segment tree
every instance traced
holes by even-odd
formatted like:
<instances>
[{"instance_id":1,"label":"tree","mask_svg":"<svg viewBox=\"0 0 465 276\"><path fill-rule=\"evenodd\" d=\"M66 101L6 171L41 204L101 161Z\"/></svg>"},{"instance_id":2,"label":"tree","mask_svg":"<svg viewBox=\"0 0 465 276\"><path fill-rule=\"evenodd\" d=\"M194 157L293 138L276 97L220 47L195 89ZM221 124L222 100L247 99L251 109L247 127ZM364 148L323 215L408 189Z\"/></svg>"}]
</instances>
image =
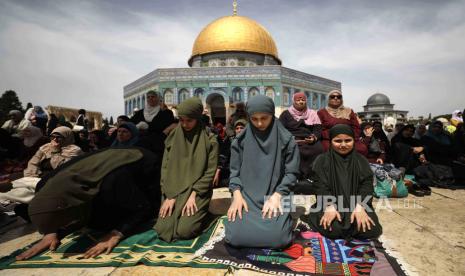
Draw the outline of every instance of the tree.
<instances>
[{"instance_id":1,"label":"tree","mask_svg":"<svg viewBox=\"0 0 465 276\"><path fill-rule=\"evenodd\" d=\"M114 120L112 116L110 118L109 125L114 125Z\"/></svg>"},{"instance_id":2,"label":"tree","mask_svg":"<svg viewBox=\"0 0 465 276\"><path fill-rule=\"evenodd\" d=\"M22 105L15 91L11 90L8 90L4 92L0 98L0 122L3 122L7 120L7 116L10 110L18 110L22 112L24 112Z\"/></svg>"}]
</instances>

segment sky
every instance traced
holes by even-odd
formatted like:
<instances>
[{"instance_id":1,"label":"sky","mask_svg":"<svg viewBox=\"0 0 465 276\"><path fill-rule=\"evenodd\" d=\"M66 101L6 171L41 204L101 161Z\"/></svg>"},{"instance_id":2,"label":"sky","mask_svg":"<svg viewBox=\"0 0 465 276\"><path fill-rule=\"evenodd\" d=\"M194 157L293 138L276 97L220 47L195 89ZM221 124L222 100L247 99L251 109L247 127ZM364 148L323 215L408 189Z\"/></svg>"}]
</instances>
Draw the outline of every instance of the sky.
<instances>
[{"instance_id":1,"label":"sky","mask_svg":"<svg viewBox=\"0 0 465 276\"><path fill-rule=\"evenodd\" d=\"M369 96L377 92L386 94L398 110L409 110L409 116L450 114L454 109L465 109L465 0L391 0L387 1L377 0L238 0L238 14L252 18L265 27L275 40L283 66L341 82L345 105L361 112ZM186 68L195 38L207 24L219 17L232 14L232 0L154 0L140 1L110 0L106 1L2 0L0 4L0 91L15 90L23 104L31 102L35 105L56 105L100 111L107 117L123 114L123 86L158 68Z\"/></svg>"}]
</instances>

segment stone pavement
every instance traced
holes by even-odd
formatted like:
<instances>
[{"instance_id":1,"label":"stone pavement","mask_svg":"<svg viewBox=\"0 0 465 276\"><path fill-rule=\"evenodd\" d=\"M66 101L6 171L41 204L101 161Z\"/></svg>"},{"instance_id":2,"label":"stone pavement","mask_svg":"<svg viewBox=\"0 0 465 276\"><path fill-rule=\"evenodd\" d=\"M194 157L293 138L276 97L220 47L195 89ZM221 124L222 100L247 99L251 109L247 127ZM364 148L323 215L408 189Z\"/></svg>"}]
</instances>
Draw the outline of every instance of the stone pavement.
<instances>
[{"instance_id":1,"label":"stone pavement","mask_svg":"<svg viewBox=\"0 0 465 276\"><path fill-rule=\"evenodd\" d=\"M410 196L404 199L390 199L388 205L386 201L375 201L375 204L388 208L380 209L378 213L384 232L381 239L392 255L398 258L410 275L465 275L465 190L450 190L433 188L432 196L422 197ZM0 275L113 275L183 275L225 275L226 270L184 268L150 267L140 265L135 267L123 268L106 267L102 268L52 268L30 269L16 269L0 271ZM0 256L4 256L41 238L31 225L19 220L17 222L0 230ZM225 189L216 189L210 210L216 213L225 213L229 205L229 192ZM299 196L294 201L299 204L309 203L312 198ZM241 270L233 273L237 275L261 275L254 272Z\"/></svg>"}]
</instances>

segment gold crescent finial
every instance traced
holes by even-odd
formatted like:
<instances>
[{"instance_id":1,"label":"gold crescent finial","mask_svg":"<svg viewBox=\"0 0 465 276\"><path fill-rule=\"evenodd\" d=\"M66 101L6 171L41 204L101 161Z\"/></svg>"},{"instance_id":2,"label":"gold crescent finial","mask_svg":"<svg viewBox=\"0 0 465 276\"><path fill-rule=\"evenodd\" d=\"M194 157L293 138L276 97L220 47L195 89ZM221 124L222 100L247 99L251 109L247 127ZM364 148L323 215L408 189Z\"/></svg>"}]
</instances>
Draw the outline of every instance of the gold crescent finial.
<instances>
[{"instance_id":1,"label":"gold crescent finial","mask_svg":"<svg viewBox=\"0 0 465 276\"><path fill-rule=\"evenodd\" d=\"M233 3L233 14L234 16L237 15L237 0L234 0Z\"/></svg>"}]
</instances>

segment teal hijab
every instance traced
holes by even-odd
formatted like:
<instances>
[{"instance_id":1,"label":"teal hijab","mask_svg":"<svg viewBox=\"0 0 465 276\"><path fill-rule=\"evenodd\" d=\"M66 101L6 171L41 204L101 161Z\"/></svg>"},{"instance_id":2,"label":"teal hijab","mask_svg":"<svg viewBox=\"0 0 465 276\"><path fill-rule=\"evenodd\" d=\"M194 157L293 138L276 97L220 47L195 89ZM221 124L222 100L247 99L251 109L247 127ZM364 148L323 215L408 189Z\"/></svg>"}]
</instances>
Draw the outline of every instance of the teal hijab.
<instances>
[{"instance_id":1,"label":"teal hijab","mask_svg":"<svg viewBox=\"0 0 465 276\"><path fill-rule=\"evenodd\" d=\"M289 190L277 190L277 186L281 183L284 173L281 166L287 161L283 159L283 150L287 148L288 143L293 139L291 135L274 116L275 110L274 103L271 98L262 95L258 95L248 100L246 110L248 114L249 122L246 127L237 138L238 147L241 161L240 168L240 173L238 177L232 177L230 180L231 185L237 185L241 187L242 193L247 199L261 209L266 195L272 195L275 191L284 195L288 194ZM272 121L266 130L261 131L255 127L251 121L252 115L258 112L268 113L273 116ZM294 161L299 163L299 160Z\"/></svg>"}]
</instances>

